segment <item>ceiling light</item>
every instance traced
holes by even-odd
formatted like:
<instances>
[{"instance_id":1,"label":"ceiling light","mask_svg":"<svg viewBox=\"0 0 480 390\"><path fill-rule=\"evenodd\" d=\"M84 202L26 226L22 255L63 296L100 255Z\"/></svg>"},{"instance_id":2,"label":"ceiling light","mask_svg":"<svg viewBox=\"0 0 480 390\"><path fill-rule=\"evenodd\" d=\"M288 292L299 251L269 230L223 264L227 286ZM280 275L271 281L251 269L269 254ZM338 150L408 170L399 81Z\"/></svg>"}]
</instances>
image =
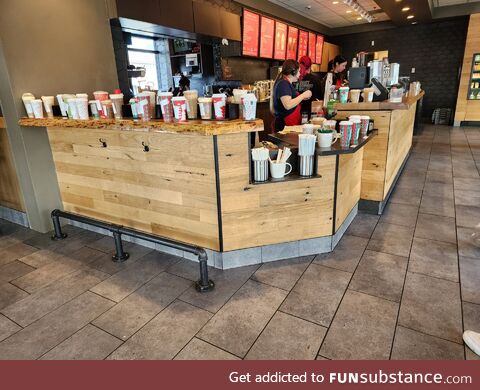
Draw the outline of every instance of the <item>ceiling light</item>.
<instances>
[{"instance_id":1,"label":"ceiling light","mask_svg":"<svg viewBox=\"0 0 480 390\"><path fill-rule=\"evenodd\" d=\"M414 15L411 15L407 16L407 19L413 19L414 17Z\"/></svg>"},{"instance_id":2,"label":"ceiling light","mask_svg":"<svg viewBox=\"0 0 480 390\"><path fill-rule=\"evenodd\" d=\"M415 25L417 24L417 21L415 21L410 24Z\"/></svg>"},{"instance_id":3,"label":"ceiling light","mask_svg":"<svg viewBox=\"0 0 480 390\"><path fill-rule=\"evenodd\" d=\"M362 20L362 17L357 17L356 20Z\"/></svg>"},{"instance_id":4,"label":"ceiling light","mask_svg":"<svg viewBox=\"0 0 480 390\"><path fill-rule=\"evenodd\" d=\"M339 3L339 1L333 1L333 2L331 3L335 5Z\"/></svg>"},{"instance_id":5,"label":"ceiling light","mask_svg":"<svg viewBox=\"0 0 480 390\"><path fill-rule=\"evenodd\" d=\"M362 18L366 19L369 23L373 22L374 18L366 9L359 4L357 0L343 0L343 3L348 6L352 8L355 12L361 16L360 18L357 18L357 20L361 20L361 18ZM346 13L349 14L353 12L352 10L347 10Z\"/></svg>"},{"instance_id":6,"label":"ceiling light","mask_svg":"<svg viewBox=\"0 0 480 390\"><path fill-rule=\"evenodd\" d=\"M352 13L352 10L347 10L346 13Z\"/></svg>"},{"instance_id":7,"label":"ceiling light","mask_svg":"<svg viewBox=\"0 0 480 390\"><path fill-rule=\"evenodd\" d=\"M408 7L405 7L401 9L403 10L401 11L406 12L408 11L412 8Z\"/></svg>"}]
</instances>

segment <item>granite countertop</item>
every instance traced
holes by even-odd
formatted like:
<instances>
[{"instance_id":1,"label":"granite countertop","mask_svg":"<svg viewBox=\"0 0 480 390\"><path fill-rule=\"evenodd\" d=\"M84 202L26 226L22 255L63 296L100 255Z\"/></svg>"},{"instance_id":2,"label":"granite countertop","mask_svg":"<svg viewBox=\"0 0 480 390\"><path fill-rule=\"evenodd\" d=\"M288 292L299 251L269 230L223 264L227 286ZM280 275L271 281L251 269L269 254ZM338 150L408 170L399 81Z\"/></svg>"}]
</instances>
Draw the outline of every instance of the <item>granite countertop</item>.
<instances>
[{"instance_id":1,"label":"granite countertop","mask_svg":"<svg viewBox=\"0 0 480 390\"><path fill-rule=\"evenodd\" d=\"M156 120L146 121L127 119L116 120L112 119L86 120L74 120L57 117L40 119L28 118L22 118L19 122L20 126L43 127L82 128L97 129L102 129L132 131L159 132L163 132L208 135L219 135L239 133L263 131L264 127L263 120L259 119L249 121L239 120L211 121L193 120L181 123L166 123L161 120Z\"/></svg>"},{"instance_id":2,"label":"granite countertop","mask_svg":"<svg viewBox=\"0 0 480 390\"><path fill-rule=\"evenodd\" d=\"M392 103L388 101L378 102L356 103L344 103L346 104L339 103L335 103L334 108L338 110L402 110L407 110L425 95L425 91L421 91L419 95L413 97L409 97L403 98L403 103Z\"/></svg>"}]
</instances>

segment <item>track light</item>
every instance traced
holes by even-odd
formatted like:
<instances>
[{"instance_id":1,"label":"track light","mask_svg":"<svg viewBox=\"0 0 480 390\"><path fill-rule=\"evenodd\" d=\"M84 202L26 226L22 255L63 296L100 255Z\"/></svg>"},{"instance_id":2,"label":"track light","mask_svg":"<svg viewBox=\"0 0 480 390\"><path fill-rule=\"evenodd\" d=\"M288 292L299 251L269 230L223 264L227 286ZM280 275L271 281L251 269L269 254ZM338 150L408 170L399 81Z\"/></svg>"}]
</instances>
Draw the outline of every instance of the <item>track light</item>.
<instances>
[{"instance_id":1,"label":"track light","mask_svg":"<svg viewBox=\"0 0 480 390\"><path fill-rule=\"evenodd\" d=\"M343 0L344 4L349 6L363 18L369 22L370 23L374 22L374 17L366 10L355 0ZM349 13L348 10L347 13Z\"/></svg>"}]
</instances>

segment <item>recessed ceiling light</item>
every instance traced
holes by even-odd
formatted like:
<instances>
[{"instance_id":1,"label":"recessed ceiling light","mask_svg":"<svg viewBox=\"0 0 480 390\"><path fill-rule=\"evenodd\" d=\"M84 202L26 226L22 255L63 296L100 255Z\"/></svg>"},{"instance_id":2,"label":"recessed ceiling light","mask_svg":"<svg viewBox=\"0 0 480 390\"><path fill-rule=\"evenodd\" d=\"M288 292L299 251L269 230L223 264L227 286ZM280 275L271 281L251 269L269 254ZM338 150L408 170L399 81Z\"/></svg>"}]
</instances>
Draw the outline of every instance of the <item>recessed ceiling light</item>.
<instances>
[{"instance_id":1,"label":"recessed ceiling light","mask_svg":"<svg viewBox=\"0 0 480 390\"><path fill-rule=\"evenodd\" d=\"M410 24L414 25L418 23L417 22L415 21Z\"/></svg>"},{"instance_id":2,"label":"recessed ceiling light","mask_svg":"<svg viewBox=\"0 0 480 390\"><path fill-rule=\"evenodd\" d=\"M356 20L362 20L362 17L357 17Z\"/></svg>"},{"instance_id":3,"label":"recessed ceiling light","mask_svg":"<svg viewBox=\"0 0 480 390\"><path fill-rule=\"evenodd\" d=\"M347 10L346 13L352 13L352 11L351 10Z\"/></svg>"},{"instance_id":4,"label":"recessed ceiling light","mask_svg":"<svg viewBox=\"0 0 480 390\"><path fill-rule=\"evenodd\" d=\"M401 2L403 0L395 0L395 2Z\"/></svg>"},{"instance_id":5,"label":"recessed ceiling light","mask_svg":"<svg viewBox=\"0 0 480 390\"><path fill-rule=\"evenodd\" d=\"M339 1L333 1L332 4L336 4L335 5L339 3Z\"/></svg>"},{"instance_id":6,"label":"recessed ceiling light","mask_svg":"<svg viewBox=\"0 0 480 390\"><path fill-rule=\"evenodd\" d=\"M408 11L412 8L408 7L405 7L401 9L403 10L401 11L406 12Z\"/></svg>"},{"instance_id":7,"label":"recessed ceiling light","mask_svg":"<svg viewBox=\"0 0 480 390\"><path fill-rule=\"evenodd\" d=\"M414 15L411 15L407 16L407 19L413 19L414 17Z\"/></svg>"}]
</instances>

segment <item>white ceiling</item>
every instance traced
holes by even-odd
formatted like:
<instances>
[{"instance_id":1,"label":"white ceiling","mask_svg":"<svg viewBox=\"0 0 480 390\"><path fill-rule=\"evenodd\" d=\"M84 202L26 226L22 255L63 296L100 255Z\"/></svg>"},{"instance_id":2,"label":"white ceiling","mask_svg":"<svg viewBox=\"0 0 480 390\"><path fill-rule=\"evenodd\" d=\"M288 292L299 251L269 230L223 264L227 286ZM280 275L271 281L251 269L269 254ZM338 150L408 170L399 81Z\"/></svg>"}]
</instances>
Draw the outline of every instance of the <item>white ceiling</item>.
<instances>
[{"instance_id":1,"label":"white ceiling","mask_svg":"<svg viewBox=\"0 0 480 390\"><path fill-rule=\"evenodd\" d=\"M365 19L357 20L359 16L352 8L344 4L342 0L338 0L338 4L333 4L333 0L269 0L269 1L309 18L328 27L333 28L351 26L361 24L368 23ZM367 11L380 10L374 0L357 0L360 5ZM374 22L390 20L387 14L383 13L374 14L375 18ZM307 9L307 6L311 6L311 10ZM350 9L351 13L347 13Z\"/></svg>"},{"instance_id":2,"label":"white ceiling","mask_svg":"<svg viewBox=\"0 0 480 390\"><path fill-rule=\"evenodd\" d=\"M450 6L464 4L479 2L480 2L480 0L433 0L433 6L436 7Z\"/></svg>"}]
</instances>

